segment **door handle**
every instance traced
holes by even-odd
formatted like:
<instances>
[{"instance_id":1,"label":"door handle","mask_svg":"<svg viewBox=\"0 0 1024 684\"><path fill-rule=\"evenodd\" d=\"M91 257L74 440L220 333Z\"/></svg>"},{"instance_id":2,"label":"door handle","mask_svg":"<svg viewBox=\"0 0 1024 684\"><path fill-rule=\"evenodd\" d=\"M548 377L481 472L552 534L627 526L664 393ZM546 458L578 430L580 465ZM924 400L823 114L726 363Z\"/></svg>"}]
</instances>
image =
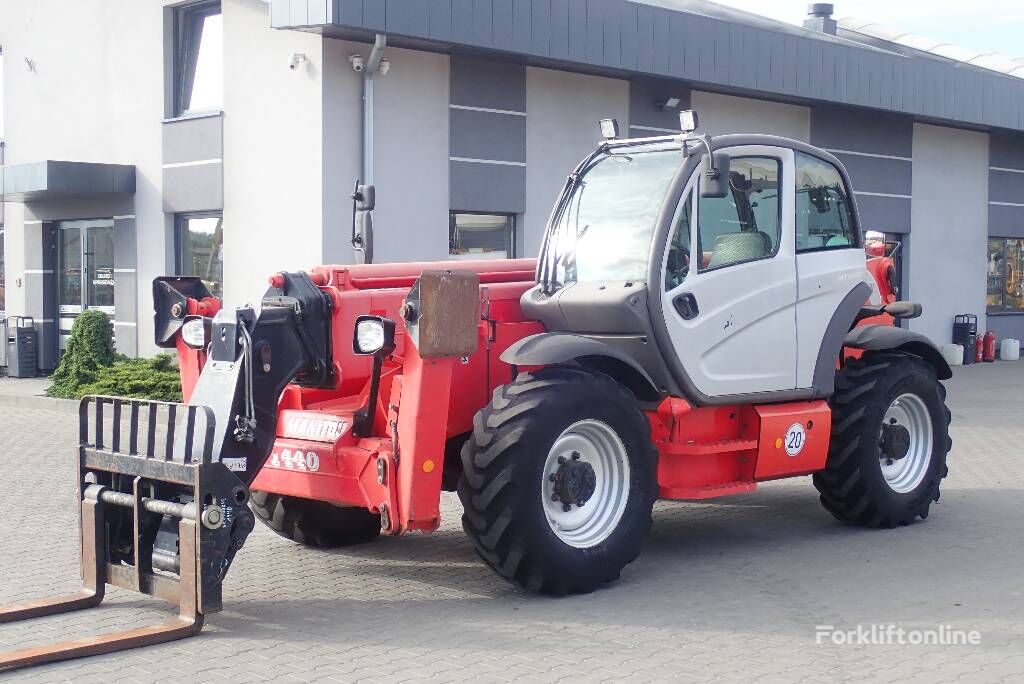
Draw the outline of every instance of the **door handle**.
<instances>
[{"instance_id":1,"label":"door handle","mask_svg":"<svg viewBox=\"0 0 1024 684\"><path fill-rule=\"evenodd\" d=\"M673 304L676 310L684 320L691 320L695 318L699 315L699 309L697 301L695 297L692 293L684 293L677 296L673 299Z\"/></svg>"}]
</instances>

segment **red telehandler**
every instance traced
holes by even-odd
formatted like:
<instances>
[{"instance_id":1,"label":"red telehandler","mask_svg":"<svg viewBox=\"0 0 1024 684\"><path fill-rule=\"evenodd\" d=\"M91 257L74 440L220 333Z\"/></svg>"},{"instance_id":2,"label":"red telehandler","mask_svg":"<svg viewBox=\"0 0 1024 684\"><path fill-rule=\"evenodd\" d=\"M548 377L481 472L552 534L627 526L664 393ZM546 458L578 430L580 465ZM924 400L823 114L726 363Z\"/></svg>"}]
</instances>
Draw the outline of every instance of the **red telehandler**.
<instances>
[{"instance_id":1,"label":"red telehandler","mask_svg":"<svg viewBox=\"0 0 1024 684\"><path fill-rule=\"evenodd\" d=\"M153 283L157 343L178 352L186 402L182 405L97 396L82 400L80 438L83 592L69 597L0 609L0 623L97 605L108 583L179 603L181 616L164 625L0 656L0 670L181 638L200 631L204 616L221 608L221 582L258 518L280 534L310 546L339 546L439 527L441 490L457 490L464 507L463 527L481 558L501 576L533 591L555 595L586 592L615 579L641 550L656 499L708 499L753 491L763 481L811 474L825 510L843 522L880 529L906 525L927 516L947 470L949 413L942 384L952 372L932 342L892 322L918 315L921 307L897 300L892 260L865 245L848 174L836 157L802 142L760 135L695 135L695 114L683 113L683 133L643 139L616 140L614 122L602 122L609 135L570 175L552 213L538 260L348 265L273 275L260 307L223 308L198 278L159 278ZM357 246L367 247L372 188L356 194Z\"/></svg>"}]
</instances>

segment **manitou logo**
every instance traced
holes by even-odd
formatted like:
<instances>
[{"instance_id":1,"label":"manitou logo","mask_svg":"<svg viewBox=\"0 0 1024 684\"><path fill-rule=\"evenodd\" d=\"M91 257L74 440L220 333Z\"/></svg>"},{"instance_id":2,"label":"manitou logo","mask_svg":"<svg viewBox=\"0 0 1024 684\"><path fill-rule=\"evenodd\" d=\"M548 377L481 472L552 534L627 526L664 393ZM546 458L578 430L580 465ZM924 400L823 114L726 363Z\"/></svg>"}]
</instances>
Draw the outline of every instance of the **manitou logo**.
<instances>
[{"instance_id":1,"label":"manitou logo","mask_svg":"<svg viewBox=\"0 0 1024 684\"><path fill-rule=\"evenodd\" d=\"M297 439L333 443L344 434L348 424L345 420L329 418L313 418L297 416L286 418L283 437Z\"/></svg>"}]
</instances>

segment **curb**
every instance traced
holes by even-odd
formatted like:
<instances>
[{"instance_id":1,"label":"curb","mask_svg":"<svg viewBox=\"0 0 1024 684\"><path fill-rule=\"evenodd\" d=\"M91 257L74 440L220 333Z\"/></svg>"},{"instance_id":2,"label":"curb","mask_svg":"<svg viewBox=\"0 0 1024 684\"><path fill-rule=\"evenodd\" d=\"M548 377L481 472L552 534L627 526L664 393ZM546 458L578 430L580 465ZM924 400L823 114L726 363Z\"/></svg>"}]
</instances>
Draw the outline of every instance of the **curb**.
<instances>
[{"instance_id":1,"label":"curb","mask_svg":"<svg viewBox=\"0 0 1024 684\"><path fill-rule=\"evenodd\" d=\"M12 395L0 394L0 406L24 409L41 410L56 412L69 415L78 415L79 409L79 401L77 400L28 395Z\"/></svg>"}]
</instances>

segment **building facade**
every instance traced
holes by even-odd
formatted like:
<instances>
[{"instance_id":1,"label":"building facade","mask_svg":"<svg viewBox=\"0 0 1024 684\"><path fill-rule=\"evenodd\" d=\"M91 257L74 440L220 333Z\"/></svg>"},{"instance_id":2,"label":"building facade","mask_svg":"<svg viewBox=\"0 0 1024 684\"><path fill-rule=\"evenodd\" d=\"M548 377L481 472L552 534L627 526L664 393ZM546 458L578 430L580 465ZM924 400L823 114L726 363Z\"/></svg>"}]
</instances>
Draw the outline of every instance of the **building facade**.
<instances>
[{"instance_id":1,"label":"building facade","mask_svg":"<svg viewBox=\"0 0 1024 684\"><path fill-rule=\"evenodd\" d=\"M597 120L614 116L632 138L677 130L679 109L697 109L704 133L771 133L809 142L834 152L849 167L865 228L899 240L902 295L924 305L925 315L908 325L941 343L950 341L953 315L969 312L1002 337L1024 338L1024 77L892 40L855 22L812 16L802 29L694 0L226 0L187 2L161 0L41 0L0 5L0 44L3 56L2 311L35 317L44 368L53 368L74 317L86 308L101 308L113 318L118 349L127 354L152 354L151 279L168 272L202 276L231 305L258 300L270 273L352 261L350 195L356 178L376 184L374 261L533 257L565 175L598 141Z\"/></svg>"}]
</instances>

